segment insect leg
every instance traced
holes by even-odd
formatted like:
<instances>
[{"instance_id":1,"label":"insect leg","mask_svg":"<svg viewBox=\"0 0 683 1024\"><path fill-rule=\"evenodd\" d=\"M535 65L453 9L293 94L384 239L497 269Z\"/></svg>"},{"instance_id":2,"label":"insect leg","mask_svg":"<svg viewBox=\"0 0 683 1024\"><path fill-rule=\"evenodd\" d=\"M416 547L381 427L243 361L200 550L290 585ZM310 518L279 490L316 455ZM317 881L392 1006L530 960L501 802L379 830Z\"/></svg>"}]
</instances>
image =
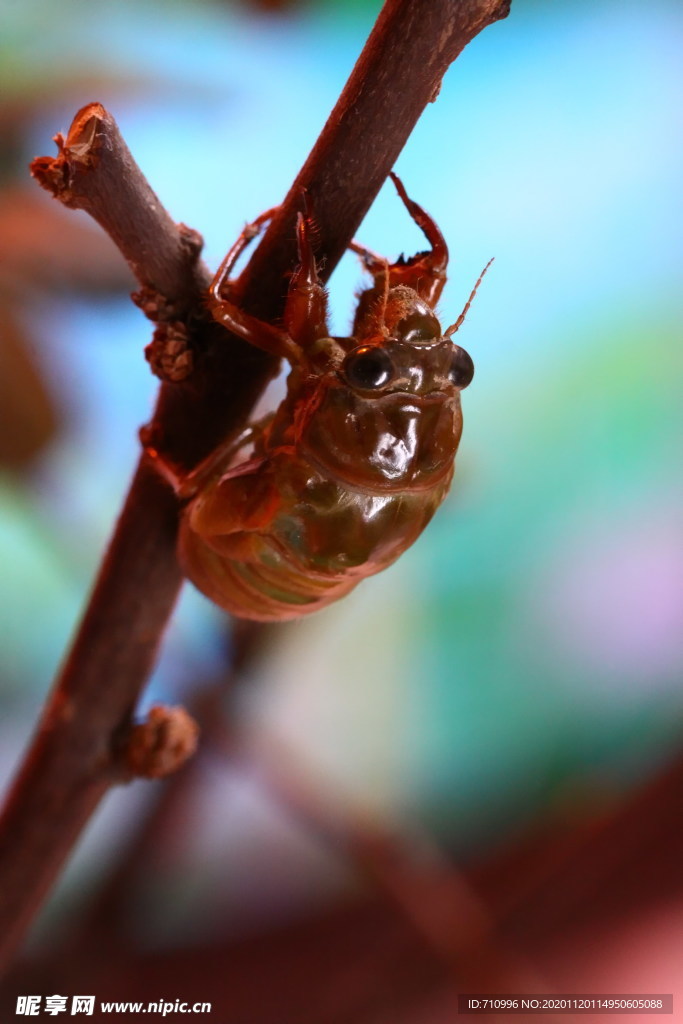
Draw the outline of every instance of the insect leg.
<instances>
[{"instance_id":1,"label":"insect leg","mask_svg":"<svg viewBox=\"0 0 683 1024\"><path fill-rule=\"evenodd\" d=\"M349 244L348 248L360 257L364 267L372 276L376 278L380 275L384 275L386 272L388 261L383 257L371 250L361 245L354 240Z\"/></svg>"},{"instance_id":2,"label":"insect leg","mask_svg":"<svg viewBox=\"0 0 683 1024\"><path fill-rule=\"evenodd\" d=\"M446 280L446 270L448 262L448 250L444 239L438 227L429 215L415 202L408 197L404 187L398 176L391 172L390 176L396 187L399 195L411 216L424 233L431 247L428 251L420 253L408 259L401 257L394 264L388 264L385 259L354 241L348 247L360 256L365 268L374 277L376 294L380 293L382 288L386 287L385 280L388 265L389 274L388 287L392 288L401 285L409 286L433 307L437 302Z\"/></svg>"},{"instance_id":3,"label":"insect leg","mask_svg":"<svg viewBox=\"0 0 683 1024\"><path fill-rule=\"evenodd\" d=\"M172 486L178 498L183 501L191 498L204 487L206 483L222 469L227 469L237 452L248 444L258 444L273 419L274 414L270 413L260 420L247 426L236 436L220 444L191 471L183 471L168 460L164 453L155 448L152 440L147 437L146 428L141 429L141 439L146 456L160 475Z\"/></svg>"},{"instance_id":4,"label":"insect leg","mask_svg":"<svg viewBox=\"0 0 683 1024\"><path fill-rule=\"evenodd\" d=\"M252 241L260 232L264 224L270 221L280 207L273 207L262 214L251 223L246 225L236 241L230 249L221 264L210 286L209 291L211 301L218 304L221 300L221 295L224 285L242 253Z\"/></svg>"},{"instance_id":5,"label":"insect leg","mask_svg":"<svg viewBox=\"0 0 683 1024\"><path fill-rule=\"evenodd\" d=\"M269 323L262 321L241 309L237 304L228 299L216 299L210 296L208 303L209 310L215 320L256 347L278 358L287 358L293 365L301 361L301 348L286 332Z\"/></svg>"},{"instance_id":6,"label":"insect leg","mask_svg":"<svg viewBox=\"0 0 683 1024\"><path fill-rule=\"evenodd\" d=\"M305 213L299 213L297 217L297 240L299 259L299 265L292 276L289 287L284 316L284 321L287 332L304 350L320 339L328 336L326 291L319 278L311 238L313 227L312 216L307 204Z\"/></svg>"},{"instance_id":7,"label":"insect leg","mask_svg":"<svg viewBox=\"0 0 683 1024\"><path fill-rule=\"evenodd\" d=\"M292 362L298 361L300 356L299 349L286 332L247 313L231 298L224 294L230 274L241 254L254 238L258 235L264 224L272 218L278 208L274 207L262 214L254 221L246 226L222 262L209 288L207 304L213 318L227 328L257 347L279 358L287 358Z\"/></svg>"},{"instance_id":8,"label":"insect leg","mask_svg":"<svg viewBox=\"0 0 683 1024\"><path fill-rule=\"evenodd\" d=\"M417 225L421 228L431 247L429 251L420 253L406 260L401 259L391 267L391 286L405 284L412 288L433 307L437 303L446 280L446 272L448 261L448 249L444 238L437 225L421 206L409 198L401 181L394 172L390 172L390 176L404 205Z\"/></svg>"}]
</instances>

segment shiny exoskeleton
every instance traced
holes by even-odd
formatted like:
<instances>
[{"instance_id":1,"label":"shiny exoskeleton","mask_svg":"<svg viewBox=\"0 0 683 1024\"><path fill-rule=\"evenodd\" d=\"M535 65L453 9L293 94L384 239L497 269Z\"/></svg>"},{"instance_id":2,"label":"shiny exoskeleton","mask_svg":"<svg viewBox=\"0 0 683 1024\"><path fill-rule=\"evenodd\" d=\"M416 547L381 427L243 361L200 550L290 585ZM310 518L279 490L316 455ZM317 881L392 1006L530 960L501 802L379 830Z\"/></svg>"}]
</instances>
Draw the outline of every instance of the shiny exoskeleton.
<instances>
[{"instance_id":1,"label":"shiny exoskeleton","mask_svg":"<svg viewBox=\"0 0 683 1024\"><path fill-rule=\"evenodd\" d=\"M211 287L208 306L215 320L256 346L290 362L286 396L273 415L249 428L238 440L215 451L197 470L174 482L180 497L186 499L179 538L179 558L185 574L210 599L238 617L268 621L293 619L325 607L353 589L359 581L386 568L416 540L449 490L462 426L460 391L471 382L474 370L470 356L450 340L466 314L481 277L459 319L443 333L433 309L445 284L448 250L439 229L422 208L409 199L398 177L392 176L401 199L429 242L430 250L392 264L355 243L351 245L373 278L373 285L361 293L351 337L329 337L325 292L319 279L311 241L311 215L298 215L297 236L300 263L290 281L282 327L259 321L242 310L231 297L230 273L242 251L273 213L269 211L247 227L228 254Z\"/></svg>"}]
</instances>

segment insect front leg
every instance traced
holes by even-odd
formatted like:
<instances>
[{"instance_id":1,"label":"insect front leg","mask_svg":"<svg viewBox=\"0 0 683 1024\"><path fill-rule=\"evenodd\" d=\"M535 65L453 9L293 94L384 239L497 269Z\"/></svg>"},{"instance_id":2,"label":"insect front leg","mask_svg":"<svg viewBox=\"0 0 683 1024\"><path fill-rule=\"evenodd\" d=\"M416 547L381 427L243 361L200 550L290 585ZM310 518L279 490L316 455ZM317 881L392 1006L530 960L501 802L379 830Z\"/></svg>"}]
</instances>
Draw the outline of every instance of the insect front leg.
<instances>
[{"instance_id":1,"label":"insect front leg","mask_svg":"<svg viewBox=\"0 0 683 1024\"><path fill-rule=\"evenodd\" d=\"M431 248L408 259L401 257L393 264L354 241L349 248L360 256L365 267L374 279L373 293L377 296L387 289L402 285L411 288L432 307L437 303L445 283L448 260L448 250L442 234L437 225L421 206L409 198L401 181L394 172L389 172L400 197L414 221L424 233Z\"/></svg>"},{"instance_id":2,"label":"insect front leg","mask_svg":"<svg viewBox=\"0 0 683 1024\"><path fill-rule=\"evenodd\" d=\"M319 277L311 239L313 228L313 218L307 207L305 214L299 213L297 217L297 240L299 264L290 281L284 315L284 321L288 334L305 350L312 347L319 339L326 338L329 332L327 321L327 295Z\"/></svg>"},{"instance_id":3,"label":"insect front leg","mask_svg":"<svg viewBox=\"0 0 683 1024\"><path fill-rule=\"evenodd\" d=\"M280 207L273 207L263 213L252 222L246 225L236 241L230 249L221 264L209 288L210 300L215 303L220 303L224 286L242 253L253 240L261 231L264 225L270 221Z\"/></svg>"},{"instance_id":4,"label":"insect front leg","mask_svg":"<svg viewBox=\"0 0 683 1024\"><path fill-rule=\"evenodd\" d=\"M214 319L231 331L255 346L279 358L286 358L293 362L299 362L300 350L286 332L247 313L230 297L229 276L241 254L260 231L265 223L270 220L278 208L276 207L265 212L245 228L222 262L209 289L207 305Z\"/></svg>"},{"instance_id":5,"label":"insect front leg","mask_svg":"<svg viewBox=\"0 0 683 1024\"><path fill-rule=\"evenodd\" d=\"M281 504L281 498L268 470L268 457L260 457L241 462L223 475L214 475L189 503L183 521L182 542L183 554L188 557L196 541L211 548L215 553L232 558L248 557L252 535L268 532L273 518Z\"/></svg>"},{"instance_id":6,"label":"insect front leg","mask_svg":"<svg viewBox=\"0 0 683 1024\"><path fill-rule=\"evenodd\" d=\"M383 282L386 275L391 268L388 260L366 247L361 245L354 240L349 244L348 248L360 257L364 267L375 279L375 283L378 283L377 279L381 276Z\"/></svg>"}]
</instances>

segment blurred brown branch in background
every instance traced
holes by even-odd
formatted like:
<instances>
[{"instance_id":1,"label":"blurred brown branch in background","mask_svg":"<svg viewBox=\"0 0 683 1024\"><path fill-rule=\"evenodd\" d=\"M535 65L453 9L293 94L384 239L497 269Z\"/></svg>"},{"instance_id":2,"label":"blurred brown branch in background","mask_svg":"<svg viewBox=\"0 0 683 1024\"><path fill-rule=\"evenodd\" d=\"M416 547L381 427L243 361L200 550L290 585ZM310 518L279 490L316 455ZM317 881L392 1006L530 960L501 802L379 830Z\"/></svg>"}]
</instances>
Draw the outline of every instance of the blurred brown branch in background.
<instances>
[{"instance_id":1,"label":"blurred brown branch in background","mask_svg":"<svg viewBox=\"0 0 683 1024\"><path fill-rule=\"evenodd\" d=\"M501 973L485 928L474 925L467 905L478 904L475 916L487 918L498 951L504 952L512 969L526 961L565 991L579 991L582 980L576 966L584 949L599 973L609 955L611 939L630 927L634 932L663 906L677 906L683 914L683 831L679 825L683 794L683 761L680 757L659 776L613 808L591 818L585 808L578 821L537 825L475 868L454 869L441 860L407 856L405 840L384 842L366 822L327 807L320 818L320 794L314 806L290 775L287 805L307 818L316 835L355 859L359 842L366 870L401 874L400 893L422 901L419 914L438 923L457 950L457 977L450 959L439 955L398 899L387 897L384 883L355 895L302 921L292 921L255 936L221 939L195 947L149 952L136 948L133 936L121 932L127 908L109 897L107 914L91 921L76 945L45 955L15 973L0 1010L14 1011L14 994L27 991L89 990L116 993L116 999L154 1001L173 979L173 997L211 1001L221 1020L265 1024L447 1024L457 1018L457 996L462 991L504 992L511 973ZM524 992L530 975L521 970L507 991ZM135 870L144 873L145 850L136 846ZM638 964L626 961L626 971L634 972ZM525 991L548 992L547 985ZM126 895L123 887L116 888L119 899Z\"/></svg>"}]
</instances>

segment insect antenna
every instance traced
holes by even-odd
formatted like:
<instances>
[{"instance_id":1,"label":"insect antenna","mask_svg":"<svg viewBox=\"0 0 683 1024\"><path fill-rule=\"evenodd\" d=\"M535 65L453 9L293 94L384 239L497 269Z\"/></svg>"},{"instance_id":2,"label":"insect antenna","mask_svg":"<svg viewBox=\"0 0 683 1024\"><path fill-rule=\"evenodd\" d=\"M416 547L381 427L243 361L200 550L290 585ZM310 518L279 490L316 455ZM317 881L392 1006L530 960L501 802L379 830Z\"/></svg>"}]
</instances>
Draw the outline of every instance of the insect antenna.
<instances>
[{"instance_id":1,"label":"insect antenna","mask_svg":"<svg viewBox=\"0 0 683 1024\"><path fill-rule=\"evenodd\" d=\"M455 322L444 333L444 337L451 337L461 326L469 310L478 289L486 273L493 262L495 258L491 258L486 265L479 276L471 293L461 313Z\"/></svg>"}]
</instances>

